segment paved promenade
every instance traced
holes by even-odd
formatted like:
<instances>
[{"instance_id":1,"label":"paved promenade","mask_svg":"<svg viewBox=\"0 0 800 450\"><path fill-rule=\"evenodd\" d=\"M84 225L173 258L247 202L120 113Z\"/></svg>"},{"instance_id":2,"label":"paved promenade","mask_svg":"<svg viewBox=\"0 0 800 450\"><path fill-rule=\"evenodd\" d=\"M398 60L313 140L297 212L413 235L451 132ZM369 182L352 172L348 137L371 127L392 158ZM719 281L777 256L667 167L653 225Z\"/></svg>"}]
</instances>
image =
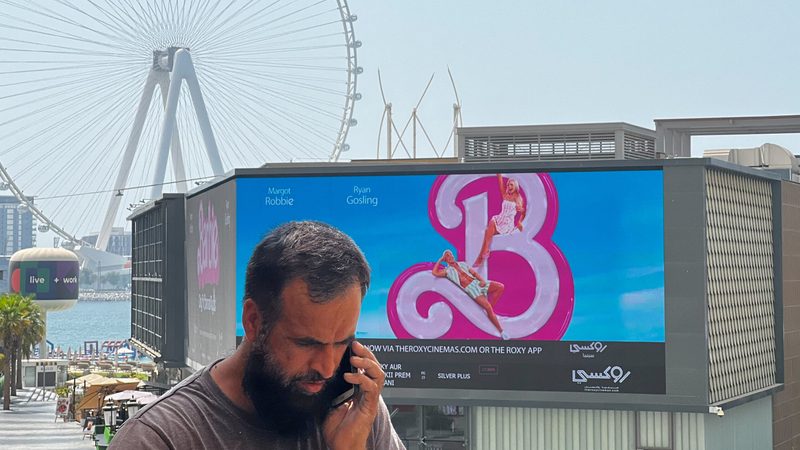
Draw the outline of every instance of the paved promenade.
<instances>
[{"instance_id":1,"label":"paved promenade","mask_svg":"<svg viewBox=\"0 0 800 450\"><path fill-rule=\"evenodd\" d=\"M27 401L33 390L18 390L18 397L12 397L12 411L3 411L0 402L0 449L6 450L17 449L34 449L85 450L94 449L93 441L88 438L82 440L83 435L80 425L76 422L64 422L60 420L55 423L55 401Z\"/></svg>"}]
</instances>

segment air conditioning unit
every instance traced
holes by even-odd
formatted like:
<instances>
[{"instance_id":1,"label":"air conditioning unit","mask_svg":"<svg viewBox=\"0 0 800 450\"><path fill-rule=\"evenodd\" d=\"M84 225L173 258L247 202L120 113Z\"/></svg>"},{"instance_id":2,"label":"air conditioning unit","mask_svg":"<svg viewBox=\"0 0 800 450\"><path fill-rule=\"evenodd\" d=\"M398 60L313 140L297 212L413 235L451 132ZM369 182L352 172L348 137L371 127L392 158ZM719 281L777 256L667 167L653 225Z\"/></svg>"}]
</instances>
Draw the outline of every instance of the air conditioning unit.
<instances>
[{"instance_id":1,"label":"air conditioning unit","mask_svg":"<svg viewBox=\"0 0 800 450\"><path fill-rule=\"evenodd\" d=\"M703 156L710 158L721 159L747 167L767 169L788 169L793 176L800 175L800 166L795 156L787 149L779 145L769 143L765 143L759 147L753 148L731 149L719 149L705 150Z\"/></svg>"}]
</instances>

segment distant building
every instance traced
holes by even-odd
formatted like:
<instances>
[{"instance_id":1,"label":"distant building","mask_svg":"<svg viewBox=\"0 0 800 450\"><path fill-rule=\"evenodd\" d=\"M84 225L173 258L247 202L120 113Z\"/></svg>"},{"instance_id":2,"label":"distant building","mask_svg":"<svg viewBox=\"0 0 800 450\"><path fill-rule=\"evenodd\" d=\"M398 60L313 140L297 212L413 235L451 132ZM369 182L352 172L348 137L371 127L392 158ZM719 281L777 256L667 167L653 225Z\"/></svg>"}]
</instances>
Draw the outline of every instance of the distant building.
<instances>
[{"instance_id":1,"label":"distant building","mask_svg":"<svg viewBox=\"0 0 800 450\"><path fill-rule=\"evenodd\" d=\"M34 232L36 225L35 220L30 210L25 207L21 207L20 201L13 196L0 196L0 255L10 255L19 250L36 246L36 235ZM28 202L33 204L33 197L28 197Z\"/></svg>"},{"instance_id":2,"label":"distant building","mask_svg":"<svg viewBox=\"0 0 800 450\"><path fill-rule=\"evenodd\" d=\"M132 242L130 233L125 231L124 227L113 227L109 240L107 249L103 249L107 252L123 256L130 256L131 254ZM90 244L95 245L97 241L99 232L82 237L82 240Z\"/></svg>"},{"instance_id":3,"label":"distant building","mask_svg":"<svg viewBox=\"0 0 800 450\"><path fill-rule=\"evenodd\" d=\"M9 264L10 256L0 256L0 294L4 293L9 292L9 283L10 275L8 270Z\"/></svg>"}]
</instances>

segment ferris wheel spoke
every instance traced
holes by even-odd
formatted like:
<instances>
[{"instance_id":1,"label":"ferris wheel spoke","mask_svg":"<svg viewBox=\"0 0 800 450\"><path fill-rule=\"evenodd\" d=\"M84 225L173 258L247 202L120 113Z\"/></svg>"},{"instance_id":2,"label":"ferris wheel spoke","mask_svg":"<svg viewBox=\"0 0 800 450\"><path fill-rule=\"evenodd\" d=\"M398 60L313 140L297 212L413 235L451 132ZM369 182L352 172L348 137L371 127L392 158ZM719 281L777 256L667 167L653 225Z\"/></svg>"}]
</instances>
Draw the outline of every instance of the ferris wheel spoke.
<instances>
[{"instance_id":1,"label":"ferris wheel spoke","mask_svg":"<svg viewBox=\"0 0 800 450\"><path fill-rule=\"evenodd\" d=\"M209 34L202 37L199 43L212 45L222 39L221 36L225 36L230 33L232 29L236 29L237 24L226 27L223 26L233 18L230 16L221 23L215 23L215 27L208 27L213 31ZM275 11L288 6L296 2L297 0L293 1L283 2L283 6L279 6L275 8L272 7L281 2L275 1L267 5L260 10L246 16L244 20L249 20L255 18L267 13L269 11ZM262 26L266 26L270 25L270 21L262 24ZM244 5L239 11L240 12L248 6ZM234 16L238 15L238 13L233 15ZM241 28L242 25L237 25Z\"/></svg>"},{"instance_id":2,"label":"ferris wheel spoke","mask_svg":"<svg viewBox=\"0 0 800 450\"><path fill-rule=\"evenodd\" d=\"M218 20L224 20L225 14L229 8L233 6L234 2L222 2L220 0L216 0L213 5L209 13L204 15L202 19L198 21L197 26L193 31L197 39L197 44L203 47L206 40L206 36L218 28ZM225 4L224 5L221 11L217 11L221 3Z\"/></svg>"},{"instance_id":3,"label":"ferris wheel spoke","mask_svg":"<svg viewBox=\"0 0 800 450\"><path fill-rule=\"evenodd\" d=\"M228 51L231 49L241 47L247 48L255 45L262 46L266 43L270 43L278 38L296 35L301 35L310 31L322 28L329 28L336 31L335 35L341 35L343 31L339 28L342 22L335 20L327 20L329 21L304 26L300 28L293 29L276 33L254 36L247 40L242 40L243 37L253 33L254 29L248 30L242 30L235 35L231 35L217 42L217 49L221 51ZM270 31L275 31L290 25L299 24L325 15L337 10L334 9L320 12L303 17L296 20L280 24L270 27Z\"/></svg>"},{"instance_id":4,"label":"ferris wheel spoke","mask_svg":"<svg viewBox=\"0 0 800 450\"><path fill-rule=\"evenodd\" d=\"M39 120L53 120L61 116L61 120L56 121L54 126L49 128L43 132L39 132L33 129L31 138L39 138L56 132L62 128L72 125L72 119L83 114L79 106L92 106L91 102L88 104L80 98L74 98L73 100L59 104L60 109L48 110L48 114L36 118ZM13 131L3 136L3 140L8 140L15 135L19 134L31 129L35 126L35 122L30 122L20 127L15 127ZM6 151L11 152L17 150L24 142L6 146ZM72 112L66 117L61 115L61 110ZM93 103L99 106L99 103ZM25 153L21 152L24 157Z\"/></svg>"},{"instance_id":5,"label":"ferris wheel spoke","mask_svg":"<svg viewBox=\"0 0 800 450\"><path fill-rule=\"evenodd\" d=\"M207 73L221 75L228 75L236 79L237 82L243 82L252 78L256 78L255 82L260 83L267 81L320 93L342 98L345 94L330 88L321 87L319 82L328 83L333 81L328 78L301 76L294 76L291 74L286 76L268 75L255 75L235 69L231 68L223 74L222 70L214 69L207 69ZM305 80L313 82L311 83L305 83L295 80Z\"/></svg>"},{"instance_id":6,"label":"ferris wheel spoke","mask_svg":"<svg viewBox=\"0 0 800 450\"><path fill-rule=\"evenodd\" d=\"M59 105L67 111L72 111L66 116L64 116L52 126L42 132L33 132L34 137L39 138L55 133L60 133L61 128L66 128L74 125L74 119L84 114L82 109L77 106L82 106L92 108L96 106L101 109L105 105L107 106L101 110L113 108L115 104L110 104L99 99L87 103L84 99L84 92L78 92L71 100L61 102ZM104 93L108 89L115 89L111 92L125 92L124 87L113 84L109 84L101 87ZM20 128L16 128L14 132L4 136L4 139L8 139L14 134L32 126L36 122L30 122L24 127ZM49 120L55 117L52 113L61 114L57 110L55 111L48 111L52 114L36 118L40 120ZM6 149L11 150L15 150L18 145L11 145ZM89 124L95 123L92 120ZM80 130L81 127L76 127Z\"/></svg>"},{"instance_id":7,"label":"ferris wheel spoke","mask_svg":"<svg viewBox=\"0 0 800 450\"><path fill-rule=\"evenodd\" d=\"M323 94L325 99L339 100L347 96L333 88L342 82L328 77L308 76L297 75L295 70L287 71L270 75L253 75L246 72L240 72L235 69L226 70L222 69L210 69L203 72L235 81L235 83L247 83L259 85L272 85L281 86L296 92Z\"/></svg>"},{"instance_id":8,"label":"ferris wheel spoke","mask_svg":"<svg viewBox=\"0 0 800 450\"><path fill-rule=\"evenodd\" d=\"M264 27L264 24L258 24L254 27L247 29L238 28L237 33L227 33L225 37L215 41L215 48L219 51L228 51L239 46L248 47L256 44L260 45L270 41L278 37L290 36L294 34L300 34L312 30L325 27L330 27L334 25L341 25L340 21L331 20L320 24L311 25L297 29L264 36L253 37L248 40L242 40L243 37L251 35L258 29ZM272 31L289 25L296 24L320 17L337 9L319 12L276 26L269 27ZM272 25L281 19L278 19L265 25ZM338 34L342 34L340 30Z\"/></svg>"},{"instance_id":9,"label":"ferris wheel spoke","mask_svg":"<svg viewBox=\"0 0 800 450\"><path fill-rule=\"evenodd\" d=\"M221 113L214 116L214 120L221 125L222 128L230 130L237 136L244 136L244 140L250 142L248 134L240 130L240 126L248 127L253 134L257 135L261 134L247 123L233 119L236 115L235 108L229 107L229 102L222 99L227 97L227 92L219 99L216 98L216 91L209 100L218 104L218 109ZM263 157L258 159L259 166L269 159L262 156L260 146L250 143L255 146L251 147ZM243 139L233 139L231 147L235 151L240 153L244 158L244 153L240 150L238 142ZM226 156L230 165L233 161L230 157ZM273 144L270 142L264 142L268 147ZM245 117L244 121L249 123L249 119Z\"/></svg>"},{"instance_id":10,"label":"ferris wheel spoke","mask_svg":"<svg viewBox=\"0 0 800 450\"><path fill-rule=\"evenodd\" d=\"M58 81L73 80L77 83L84 83L90 79L95 79L100 76L105 75L108 73L105 69L94 69L83 73L51 76L50 77L36 78L25 78L6 83L0 83L0 89L8 87L21 86L30 84L49 83L47 82ZM43 90L39 89L38 90L34 90L34 92L40 92Z\"/></svg>"},{"instance_id":11,"label":"ferris wheel spoke","mask_svg":"<svg viewBox=\"0 0 800 450\"><path fill-rule=\"evenodd\" d=\"M253 84L249 86L251 90L262 91L272 96L277 97L289 103L303 108L310 111L315 112L328 117L334 120L338 120L338 117L321 108L309 103L300 101L293 99L290 95L281 93L274 90ZM255 108L263 107L272 108L267 102L263 102L249 94L244 92L240 94L243 98L249 99ZM315 129L311 128L308 131L314 134L318 133ZM282 113L292 115L288 111Z\"/></svg>"},{"instance_id":12,"label":"ferris wheel spoke","mask_svg":"<svg viewBox=\"0 0 800 450\"><path fill-rule=\"evenodd\" d=\"M38 22L21 19L15 21L34 27L28 28L9 25L7 23L14 18L8 14L2 13L0 18L7 19L3 21L5 24L0 25L5 28L15 29L19 31L64 39L87 43L96 44L104 47L108 47L108 42L96 41L85 36L81 36L66 32L62 29L46 26ZM54 19L61 22L65 22L63 17L47 15L38 13L46 18ZM116 36L97 33L103 37L115 41L119 40ZM19 5L13 5L19 8Z\"/></svg>"},{"instance_id":13,"label":"ferris wheel spoke","mask_svg":"<svg viewBox=\"0 0 800 450\"><path fill-rule=\"evenodd\" d=\"M234 85L240 85L262 93L279 95L283 98L291 99L298 102L297 105L306 108L318 111L324 114L331 112L321 107L326 105L335 110L341 109L341 104L331 100L342 99L344 95L303 83L294 82L284 78L267 77L254 80L249 78L241 77L235 79ZM330 94L330 100L327 99L316 102L313 101L312 93L319 93ZM211 79L217 78L224 80L225 77L213 72L207 72L207 76ZM332 118L337 120L341 117L333 115Z\"/></svg>"},{"instance_id":14,"label":"ferris wheel spoke","mask_svg":"<svg viewBox=\"0 0 800 450\"><path fill-rule=\"evenodd\" d=\"M277 126L271 121L260 122L261 128L252 123L249 117L245 117L240 120L233 121L229 126L234 126L237 130L241 125L247 128L257 136L263 136L263 128L267 129L273 132L278 137L284 139L288 139L286 132L281 127ZM291 159L291 153L288 153L277 146L276 138L266 139L263 141L277 157L284 159ZM220 102L220 109L228 112L228 107L225 102ZM221 115L223 120L227 121L227 115ZM234 117L236 113L230 112L230 116Z\"/></svg>"},{"instance_id":15,"label":"ferris wheel spoke","mask_svg":"<svg viewBox=\"0 0 800 450\"><path fill-rule=\"evenodd\" d=\"M109 3L110 7L115 10L118 14L126 16L129 20L131 30L136 33L142 38L140 44L145 52L149 49L145 48L148 44L152 44L155 36L154 31L156 25L151 16L144 13L144 9L137 1L137 7L131 7L132 3L128 1L127 8L123 8L120 4L113 2Z\"/></svg>"},{"instance_id":16,"label":"ferris wheel spoke","mask_svg":"<svg viewBox=\"0 0 800 450\"><path fill-rule=\"evenodd\" d=\"M291 91L282 91L252 84L249 87L258 92L262 92L268 96L267 98L275 98L291 105L297 106L308 112L317 114L321 116L325 117L334 121L338 121L340 117L327 110L320 108L312 103L302 100L300 96L291 93ZM260 100L250 95L249 98L255 106L262 105Z\"/></svg>"},{"instance_id":17,"label":"ferris wheel spoke","mask_svg":"<svg viewBox=\"0 0 800 450\"><path fill-rule=\"evenodd\" d=\"M255 5L257 2L250 0L242 5L238 9L227 15L225 14L230 8L234 6L235 2L229 2L218 17L219 18L224 17L224 19L218 22L213 22L213 27L209 27L217 33L221 30L225 29L226 24L235 19L243 14L245 15L244 20L248 20L258 16L254 14L245 14L245 13L249 7Z\"/></svg>"},{"instance_id":18,"label":"ferris wheel spoke","mask_svg":"<svg viewBox=\"0 0 800 450\"><path fill-rule=\"evenodd\" d=\"M133 11L120 8L117 2L110 2L108 10L98 8L96 9L114 21L119 30L125 30L126 35L131 37L131 47L143 51L147 51L144 42L138 39L146 28L141 27L141 18L135 9ZM133 12L137 16L135 19Z\"/></svg>"},{"instance_id":19,"label":"ferris wheel spoke","mask_svg":"<svg viewBox=\"0 0 800 450\"><path fill-rule=\"evenodd\" d=\"M31 89L19 92L15 92L12 94L8 94L4 96L0 96L0 100L5 100L17 97L23 97L32 94L44 94L42 98L46 99L49 95L53 95L49 91L56 91L69 92L71 89L60 89L63 88L69 88L75 85L82 85L91 78L84 77L77 79L49 85L47 87ZM29 84L31 83L22 82L16 83L16 85L25 84ZM10 83L5 86L13 86L13 83Z\"/></svg>"},{"instance_id":20,"label":"ferris wheel spoke","mask_svg":"<svg viewBox=\"0 0 800 450\"><path fill-rule=\"evenodd\" d=\"M56 54L61 53L51 49L60 49L64 50L64 54L80 54L82 55L89 54L101 56L127 57L127 53L98 52L95 50L88 49L75 46L67 46L52 44L45 44L25 39L6 39L6 41L40 47L45 47L40 49L34 48L28 48L14 49L14 51L21 51L41 53L51 53ZM47 52L43 51L45 50L50 50Z\"/></svg>"},{"instance_id":21,"label":"ferris wheel spoke","mask_svg":"<svg viewBox=\"0 0 800 450\"><path fill-rule=\"evenodd\" d=\"M64 136L60 134L53 133L50 139L56 139L61 138L61 141L51 144L48 139L39 143L44 148L51 148L50 153L45 153L39 158L33 161L30 166L21 168L19 172L19 176L24 176L29 171L38 172L39 167L47 161L52 156L65 148L72 148L74 142L82 137L83 133L90 132L111 124L114 118L107 116L114 108L106 108L100 110L95 117L95 121L89 129L78 129L73 131L70 135ZM102 135L98 133L99 134L87 143L90 149ZM68 160L68 164L72 164L79 165L82 160L81 158L73 158ZM117 115L117 122L121 117L123 112L121 109ZM84 152L84 159L90 158L90 154L88 155ZM109 122L103 122L102 118L109 118ZM101 161L101 158L95 158L96 161ZM55 182L52 177L49 182Z\"/></svg>"},{"instance_id":22,"label":"ferris wheel spoke","mask_svg":"<svg viewBox=\"0 0 800 450\"><path fill-rule=\"evenodd\" d=\"M113 24L107 22L87 13L85 9L78 8L71 2L64 0L57 0L57 2L66 7L71 9L77 13L86 17L99 24L101 24L106 28L106 32L94 31L98 34L106 38L112 39L119 39L118 36L122 33L123 35L121 41L130 48L137 48L135 37L138 34L124 22L106 14L106 11L98 7L92 0L88 0L95 8L99 12L114 22ZM72 22L75 25L81 28L86 28L84 24Z\"/></svg>"},{"instance_id":23,"label":"ferris wheel spoke","mask_svg":"<svg viewBox=\"0 0 800 450\"><path fill-rule=\"evenodd\" d=\"M273 132L279 139L275 139L270 142L274 142L273 150L285 158L292 159L291 155L299 152L305 157L311 159L317 159L316 155L309 151L308 148L313 148L314 144L309 138L309 134L297 133L291 133L287 122L292 122L291 117L283 116L283 122L279 123L273 120L263 121L256 124L248 117L241 121L246 126L251 130L263 136L263 131L258 131L265 127ZM278 148L278 142L282 141L289 144L291 148ZM272 118L280 112L273 108L268 108L273 110ZM298 124L300 128L303 128L302 121ZM307 132L310 129L306 128Z\"/></svg>"},{"instance_id":24,"label":"ferris wheel spoke","mask_svg":"<svg viewBox=\"0 0 800 450\"><path fill-rule=\"evenodd\" d=\"M232 120L233 112L229 109L225 103L221 103L218 109L219 113L215 117L215 122L229 131L238 138L231 139L229 144L221 155L225 160L225 164L232 167L236 161L245 161L248 159L247 152L240 147L243 145L255 145L249 139L248 133L243 133L240 129L242 125L235 120ZM259 161L266 161L266 158L260 158L261 150L258 146L253 146L251 152L250 160L255 158ZM198 168L201 164L198 160Z\"/></svg>"},{"instance_id":25,"label":"ferris wheel spoke","mask_svg":"<svg viewBox=\"0 0 800 450\"><path fill-rule=\"evenodd\" d=\"M83 64L81 65L59 66L55 67L31 69L12 70L0 71L0 75L12 75L28 73L50 72L81 69L85 69L87 65ZM119 62L101 62L93 64L94 67L119 67ZM6 61L5 63L13 63L11 61ZM4 63L4 62L0 60L0 64Z\"/></svg>"},{"instance_id":26,"label":"ferris wheel spoke","mask_svg":"<svg viewBox=\"0 0 800 450\"><path fill-rule=\"evenodd\" d=\"M194 102L185 83L178 97L172 140L166 158L159 154L162 123L165 121L165 96L171 77L169 65L176 48L189 52L205 105L201 118L209 121L224 168L255 166L272 161L337 159L350 123L355 98L356 58L351 19L345 0L56 0L50 2L0 0L0 141L4 142L1 158L10 175L26 194L36 197L36 207L48 215L43 220L80 235L97 230L110 204L136 204L160 189L152 189L154 183L163 184L163 190L181 190L185 182L207 179L214 172ZM125 210L111 211L116 226L124 222ZM41 176L43 169L58 161L58 170L44 169L50 176Z\"/></svg>"},{"instance_id":27,"label":"ferris wheel spoke","mask_svg":"<svg viewBox=\"0 0 800 450\"><path fill-rule=\"evenodd\" d=\"M179 116L176 128L180 133L183 148L192 149L196 149L201 148L197 135L190 132L193 118L188 114L183 114ZM197 173L203 173L203 169L204 165L200 156L200 152L196 151L188 151L185 159L187 166L187 173L190 178L194 178ZM187 102L184 97L183 108L188 107ZM224 157L224 149L220 149L221 157Z\"/></svg>"},{"instance_id":28,"label":"ferris wheel spoke","mask_svg":"<svg viewBox=\"0 0 800 450\"><path fill-rule=\"evenodd\" d=\"M59 30L43 27L43 29L49 31L49 32L19 26L11 25L0 20L0 28L21 32L31 33L37 35L51 37L60 40L65 40L86 43L91 43L99 45L103 45L103 43L101 42L79 37L74 35L61 32ZM0 14L0 19L5 19L9 17L4 14Z\"/></svg>"},{"instance_id":29,"label":"ferris wheel spoke","mask_svg":"<svg viewBox=\"0 0 800 450\"><path fill-rule=\"evenodd\" d=\"M58 93L40 97L37 99L32 99L25 102L26 104L31 105L46 100L54 100L60 95L72 94L71 96L56 103L52 103L29 112L19 115L0 123L0 127L2 127L39 114L43 112L47 112L49 108L53 107L60 103L68 101L77 101L81 100L81 94L91 93L101 88L112 87L120 81L115 79L108 82L92 86L87 86L77 94L75 94L76 90L64 90ZM18 109L22 105L13 105L0 109L0 113Z\"/></svg>"}]
</instances>

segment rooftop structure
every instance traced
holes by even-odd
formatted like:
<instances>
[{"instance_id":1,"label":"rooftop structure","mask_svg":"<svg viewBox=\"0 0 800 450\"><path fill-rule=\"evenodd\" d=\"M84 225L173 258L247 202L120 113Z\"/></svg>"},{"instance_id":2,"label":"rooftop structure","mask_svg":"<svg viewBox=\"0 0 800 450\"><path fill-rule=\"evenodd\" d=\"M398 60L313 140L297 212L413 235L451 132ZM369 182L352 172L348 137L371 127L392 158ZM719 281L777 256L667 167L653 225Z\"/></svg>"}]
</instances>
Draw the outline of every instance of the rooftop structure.
<instances>
[{"instance_id":1,"label":"rooftop structure","mask_svg":"<svg viewBox=\"0 0 800 450\"><path fill-rule=\"evenodd\" d=\"M526 160L537 161L620 159L656 159L655 131L622 122L606 123L479 127L463 127L457 129L458 156L465 162L490 162Z\"/></svg>"}]
</instances>

